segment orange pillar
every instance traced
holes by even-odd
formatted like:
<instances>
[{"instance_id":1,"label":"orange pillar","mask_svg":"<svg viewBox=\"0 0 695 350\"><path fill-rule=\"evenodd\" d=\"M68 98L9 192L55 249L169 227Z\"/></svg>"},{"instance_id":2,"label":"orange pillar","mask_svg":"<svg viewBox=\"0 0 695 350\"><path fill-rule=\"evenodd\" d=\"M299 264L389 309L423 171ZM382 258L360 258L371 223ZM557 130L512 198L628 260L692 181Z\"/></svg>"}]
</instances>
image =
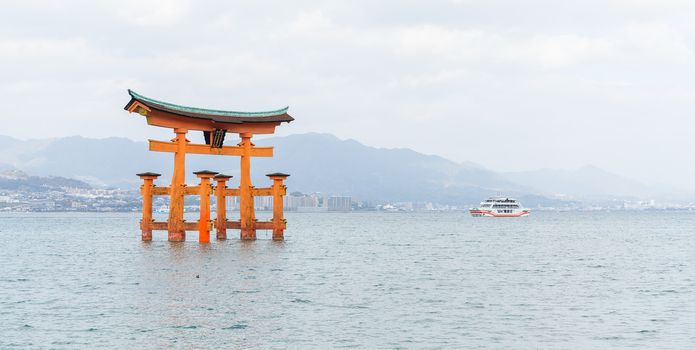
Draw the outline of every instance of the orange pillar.
<instances>
[{"instance_id":1,"label":"orange pillar","mask_svg":"<svg viewBox=\"0 0 695 350\"><path fill-rule=\"evenodd\" d=\"M215 222L216 234L218 240L223 240L227 239L226 230L226 221L227 223L226 214L226 200L225 191L227 187L226 184L227 182L232 176L222 174L218 174L213 177L217 183L215 188L215 192L217 204L217 214Z\"/></svg>"},{"instance_id":2,"label":"orange pillar","mask_svg":"<svg viewBox=\"0 0 695 350\"><path fill-rule=\"evenodd\" d=\"M148 172L137 174L144 182L140 189L143 199L142 219L140 224L142 235L142 241L152 241L152 225L153 221L152 214L152 210L153 186L154 188L153 180L162 175L155 173Z\"/></svg>"},{"instance_id":3,"label":"orange pillar","mask_svg":"<svg viewBox=\"0 0 695 350\"><path fill-rule=\"evenodd\" d=\"M265 175L273 180L272 190L273 198L273 231L272 240L284 240L284 231L286 224L284 217L283 197L286 193L286 186L284 186L283 181L290 175L281 173L274 173Z\"/></svg>"},{"instance_id":4,"label":"orange pillar","mask_svg":"<svg viewBox=\"0 0 695 350\"><path fill-rule=\"evenodd\" d=\"M185 176L185 158L186 146L189 141L186 138L187 129L177 128L173 130L176 134L176 138L172 141L176 143L177 147L174 158L174 168L173 172L170 196L170 209L168 221L168 240L174 242L185 241L184 212L184 198Z\"/></svg>"},{"instance_id":5,"label":"orange pillar","mask_svg":"<svg viewBox=\"0 0 695 350\"><path fill-rule=\"evenodd\" d=\"M250 171L250 166L251 150L253 146L251 142L252 133L240 133L242 141L240 145L243 149L243 153L241 157L240 176L240 194L239 198L240 204L240 221L241 231L240 238L243 240L256 240L256 232L255 225L256 221L254 209L253 187L251 182Z\"/></svg>"},{"instance_id":6,"label":"orange pillar","mask_svg":"<svg viewBox=\"0 0 695 350\"><path fill-rule=\"evenodd\" d=\"M199 234L199 243L210 243L210 195L212 192L212 188L210 180L217 173L215 172L204 170L206 171L198 171L193 173L200 179L199 192L200 199Z\"/></svg>"}]
</instances>

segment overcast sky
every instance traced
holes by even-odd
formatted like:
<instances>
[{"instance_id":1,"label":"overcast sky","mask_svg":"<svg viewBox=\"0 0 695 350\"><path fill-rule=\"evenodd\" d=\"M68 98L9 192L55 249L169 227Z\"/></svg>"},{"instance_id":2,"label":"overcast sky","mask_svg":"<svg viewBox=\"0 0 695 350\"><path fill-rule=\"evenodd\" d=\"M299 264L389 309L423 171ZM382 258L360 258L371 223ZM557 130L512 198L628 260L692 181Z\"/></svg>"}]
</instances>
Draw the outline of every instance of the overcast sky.
<instances>
[{"instance_id":1,"label":"overcast sky","mask_svg":"<svg viewBox=\"0 0 695 350\"><path fill-rule=\"evenodd\" d=\"M588 163L644 182L669 184L694 189L695 172L695 0L608 0L544 1L446 0L242 1L130 0L110 1L3 1L0 5L0 100L3 106L0 133L24 139L77 135L96 137L122 136L138 140L169 137L168 131L147 126L142 118L121 110L128 100L127 87L151 97L194 106L250 111L276 109L288 105L296 121L279 129L280 134L324 132L379 147L404 147L461 161L473 161L495 170L510 171L544 168L576 168Z\"/></svg>"}]
</instances>

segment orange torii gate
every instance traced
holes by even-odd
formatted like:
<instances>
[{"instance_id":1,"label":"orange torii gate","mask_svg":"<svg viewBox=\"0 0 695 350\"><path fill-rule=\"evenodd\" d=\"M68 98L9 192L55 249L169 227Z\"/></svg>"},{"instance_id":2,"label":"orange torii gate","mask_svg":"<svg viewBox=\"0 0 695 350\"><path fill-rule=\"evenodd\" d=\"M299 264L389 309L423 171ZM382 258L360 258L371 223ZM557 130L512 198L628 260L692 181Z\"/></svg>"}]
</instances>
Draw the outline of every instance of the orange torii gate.
<instances>
[{"instance_id":1,"label":"orange torii gate","mask_svg":"<svg viewBox=\"0 0 695 350\"><path fill-rule=\"evenodd\" d=\"M152 240L152 230L168 230L168 241L185 241L186 231L199 230L199 242L209 242L210 229L213 223L210 219L210 195L215 194L217 201L217 217L214 221L218 239L226 239L226 229L241 229L240 239L256 239L256 229L273 229L273 240L282 240L286 226L283 214L283 198L287 192L283 182L289 175L281 173L267 174L274 184L268 188L253 188L250 175L250 157L273 157L273 147L256 147L251 141L253 134L272 134L282 122L290 122L294 120L287 112L288 108L266 112L234 112L181 106L148 98L128 90L131 98L125 108L129 112L136 112L145 117L148 124L173 129L176 137L169 142L149 140L149 151L174 153L174 168L170 187L158 187L153 184L159 174L149 172L137 174L144 182L141 191L143 198L143 218L141 222L142 239L146 241ZM186 186L185 181L185 157L186 153L193 154L240 156L240 188L227 188L227 181L232 177L210 171L194 172L200 179L199 186ZM254 196L273 196L274 207L272 221L260 222L256 220L254 209ZM152 199L154 195L170 195L169 216L167 222L155 222L152 217ZM200 220L196 223L187 223L184 219L184 195L200 195ZM240 205L240 221L230 221L226 219L226 201L227 196L238 196ZM189 130L203 131L206 144L191 144L186 135ZM227 132L240 134L241 142L236 146L222 146ZM216 187L211 181L216 181Z\"/></svg>"}]
</instances>

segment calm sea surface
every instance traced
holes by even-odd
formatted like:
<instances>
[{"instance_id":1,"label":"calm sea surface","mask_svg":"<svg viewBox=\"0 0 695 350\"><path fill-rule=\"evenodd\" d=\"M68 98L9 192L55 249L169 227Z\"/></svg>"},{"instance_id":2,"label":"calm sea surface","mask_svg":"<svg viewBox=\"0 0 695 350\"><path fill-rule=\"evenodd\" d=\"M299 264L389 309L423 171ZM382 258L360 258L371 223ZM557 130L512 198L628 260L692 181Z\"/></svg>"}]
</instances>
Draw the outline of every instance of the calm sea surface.
<instances>
[{"instance_id":1,"label":"calm sea surface","mask_svg":"<svg viewBox=\"0 0 695 350\"><path fill-rule=\"evenodd\" d=\"M0 349L23 348L218 348L251 349L363 348L598 349L632 348L649 349L694 349L695 341L695 213L620 212L608 213L534 213L527 219L470 218L466 213L325 213L288 215L289 227L285 242L271 242L268 232L260 231L258 242L241 242L236 231L230 231L230 240L199 246L196 234L189 234L189 243L167 243L165 232L157 232L153 243L140 242L137 214L0 214Z\"/></svg>"}]
</instances>

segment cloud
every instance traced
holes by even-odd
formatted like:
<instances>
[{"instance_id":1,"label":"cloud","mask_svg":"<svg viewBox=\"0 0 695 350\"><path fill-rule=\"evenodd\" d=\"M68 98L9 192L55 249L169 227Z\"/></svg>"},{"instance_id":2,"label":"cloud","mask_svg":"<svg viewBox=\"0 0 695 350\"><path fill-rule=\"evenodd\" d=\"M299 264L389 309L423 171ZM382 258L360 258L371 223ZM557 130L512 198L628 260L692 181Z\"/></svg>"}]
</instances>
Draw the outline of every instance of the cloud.
<instances>
[{"instance_id":1,"label":"cloud","mask_svg":"<svg viewBox=\"0 0 695 350\"><path fill-rule=\"evenodd\" d=\"M85 40L81 38L53 39L41 39L43 38L34 39L6 38L8 39L0 39L0 52L2 52L4 59L18 59L39 58L44 59L48 57L52 58L66 56L79 56L90 50Z\"/></svg>"},{"instance_id":2,"label":"cloud","mask_svg":"<svg viewBox=\"0 0 695 350\"><path fill-rule=\"evenodd\" d=\"M626 50L631 50L635 51L642 57L648 57L651 59L657 59L665 61L677 61L684 63L693 60L693 50L688 44L682 33L671 26L663 23L631 23L626 26L623 33L623 44Z\"/></svg>"},{"instance_id":3,"label":"cloud","mask_svg":"<svg viewBox=\"0 0 695 350\"><path fill-rule=\"evenodd\" d=\"M333 28L333 23L331 19L320 11L313 11L311 12L299 14L295 20L290 25L291 30L296 33L315 33L323 31L332 30Z\"/></svg>"},{"instance_id":4,"label":"cloud","mask_svg":"<svg viewBox=\"0 0 695 350\"><path fill-rule=\"evenodd\" d=\"M644 167L650 160L631 162L604 152L616 144L638 154L651 154L639 140L642 135L654 136L661 155L675 154L691 145L679 138L662 135L681 135L695 126L689 119L695 94L695 61L693 57L695 3L680 1L625 0L566 2L533 0L524 3L493 0L435 1L264 1L136 1L100 2L67 0L58 4L11 0L0 15L0 91L8 109L0 117L4 133L19 137L44 137L80 134L101 137L116 135L145 139L160 131L124 114L125 89L132 87L156 98L205 107L253 110L270 109L289 104L297 121L278 130L282 133L310 131L330 132L377 146L407 147L460 160L472 160L504 171L540 167L573 167L591 162L618 172L661 176L657 167ZM677 170L682 161L673 158L662 173L683 174L695 171L695 166ZM482 147L492 136L507 139L515 148ZM630 125L630 136L615 132L622 125ZM653 119L659 119L659 133L654 133Z\"/></svg>"},{"instance_id":5,"label":"cloud","mask_svg":"<svg viewBox=\"0 0 695 350\"><path fill-rule=\"evenodd\" d=\"M462 30L430 25L426 25L400 29L397 51L404 54L427 55L433 58L462 61L483 60L490 61L533 64L549 68L569 66L590 59L598 58L611 54L614 48L612 41L604 38L594 38L582 36L563 35L559 36L536 36L520 38L514 35L490 32L476 29Z\"/></svg>"},{"instance_id":6,"label":"cloud","mask_svg":"<svg viewBox=\"0 0 695 350\"><path fill-rule=\"evenodd\" d=\"M399 51L409 54L421 54L445 56L453 56L457 58L472 57L484 55L488 49L486 44L491 40L495 40L490 35L480 30L467 30L451 29L439 26L431 25L420 25L413 27L407 27L400 30L399 35L398 47Z\"/></svg>"},{"instance_id":7,"label":"cloud","mask_svg":"<svg viewBox=\"0 0 695 350\"><path fill-rule=\"evenodd\" d=\"M586 60L604 57L613 53L613 43L609 40L601 38L593 38L585 37L564 35L566 36L544 36L529 38L516 43L512 43L508 41L503 50L505 58L509 60L523 60L546 67L564 67L579 63Z\"/></svg>"},{"instance_id":8,"label":"cloud","mask_svg":"<svg viewBox=\"0 0 695 350\"><path fill-rule=\"evenodd\" d=\"M169 26L178 22L192 10L192 3L188 0L120 0L112 5L119 15L127 21L134 24L147 27L152 26Z\"/></svg>"}]
</instances>

